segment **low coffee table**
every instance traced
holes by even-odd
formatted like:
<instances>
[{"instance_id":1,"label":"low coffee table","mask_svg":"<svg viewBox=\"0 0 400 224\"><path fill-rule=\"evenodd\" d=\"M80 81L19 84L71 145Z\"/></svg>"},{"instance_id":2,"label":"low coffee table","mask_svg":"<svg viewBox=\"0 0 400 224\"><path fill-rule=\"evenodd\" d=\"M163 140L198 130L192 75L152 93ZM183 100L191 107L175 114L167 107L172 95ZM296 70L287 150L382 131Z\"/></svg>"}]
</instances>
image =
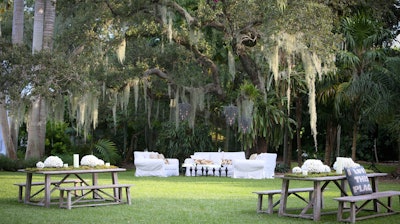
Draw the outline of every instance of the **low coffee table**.
<instances>
[{"instance_id":1,"label":"low coffee table","mask_svg":"<svg viewBox=\"0 0 400 224\"><path fill-rule=\"evenodd\" d=\"M190 176L193 176L193 170L194 172L194 176L197 176L197 172L201 172L201 175L204 176L208 176L210 171L211 173L212 171L212 176L216 176L214 172L218 172L220 177L222 176L223 172L225 172L225 176L228 176L228 168L220 165L216 165L212 164L208 165L204 164L205 165L189 164L182 164L182 168L183 167L190 170Z\"/></svg>"}]
</instances>

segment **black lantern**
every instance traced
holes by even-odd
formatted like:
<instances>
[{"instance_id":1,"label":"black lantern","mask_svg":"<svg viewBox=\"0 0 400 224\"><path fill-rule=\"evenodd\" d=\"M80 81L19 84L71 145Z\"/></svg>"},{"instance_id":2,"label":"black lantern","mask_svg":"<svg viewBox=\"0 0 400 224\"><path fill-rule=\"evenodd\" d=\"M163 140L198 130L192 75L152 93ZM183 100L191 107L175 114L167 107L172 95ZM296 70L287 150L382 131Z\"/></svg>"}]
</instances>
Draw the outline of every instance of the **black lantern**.
<instances>
[{"instance_id":1,"label":"black lantern","mask_svg":"<svg viewBox=\"0 0 400 224\"><path fill-rule=\"evenodd\" d=\"M237 107L233 105L229 105L224 107L224 112L223 112L226 119L227 124L231 126L233 125L238 114L238 109Z\"/></svg>"},{"instance_id":2,"label":"black lantern","mask_svg":"<svg viewBox=\"0 0 400 224\"><path fill-rule=\"evenodd\" d=\"M191 108L191 105L187 103L180 103L178 104L179 112L179 117L181 120L185 120L188 116L190 112Z\"/></svg>"}]
</instances>

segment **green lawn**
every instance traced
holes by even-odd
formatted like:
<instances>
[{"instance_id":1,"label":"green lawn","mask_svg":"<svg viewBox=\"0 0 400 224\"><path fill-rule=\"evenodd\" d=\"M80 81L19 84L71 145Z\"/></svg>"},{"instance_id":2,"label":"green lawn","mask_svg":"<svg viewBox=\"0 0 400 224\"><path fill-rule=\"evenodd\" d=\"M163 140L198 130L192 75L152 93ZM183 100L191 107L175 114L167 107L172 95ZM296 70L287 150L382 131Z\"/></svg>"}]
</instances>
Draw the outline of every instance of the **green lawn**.
<instances>
[{"instance_id":1,"label":"green lawn","mask_svg":"<svg viewBox=\"0 0 400 224\"><path fill-rule=\"evenodd\" d=\"M257 196L251 191L270 189L279 189L281 185L281 179L252 180L244 179L235 179L223 177L183 177L185 176L163 178L151 177L134 178L134 170L118 174L120 183L129 183L135 185L131 189L132 205L122 205L95 207L74 208L71 210L61 209L54 205L49 208L27 205L17 202L18 187L12 184L25 181L25 173L13 172L0 172L0 223L14 224L13 223L51 224L86 223L110 223L114 224L127 223L216 223L252 223L310 223L310 220L285 217L280 217L276 214L270 215L256 213ZM332 198L338 196L335 185L329 185L329 189L325 194L325 208L332 211L336 211L337 203ZM400 218L399 214L386 217L371 219L359 223L397 223ZM400 185L396 183L380 182L380 190L400 190ZM320 223L336 223L336 214L322 216ZM288 200L288 206L295 206L302 205L300 200L293 198ZM291 187L312 187L300 182L291 182ZM103 173L100 177L100 182L106 183L110 178ZM400 210L399 200L395 198L394 202L396 209ZM41 176L34 176L34 181L42 181Z\"/></svg>"}]
</instances>

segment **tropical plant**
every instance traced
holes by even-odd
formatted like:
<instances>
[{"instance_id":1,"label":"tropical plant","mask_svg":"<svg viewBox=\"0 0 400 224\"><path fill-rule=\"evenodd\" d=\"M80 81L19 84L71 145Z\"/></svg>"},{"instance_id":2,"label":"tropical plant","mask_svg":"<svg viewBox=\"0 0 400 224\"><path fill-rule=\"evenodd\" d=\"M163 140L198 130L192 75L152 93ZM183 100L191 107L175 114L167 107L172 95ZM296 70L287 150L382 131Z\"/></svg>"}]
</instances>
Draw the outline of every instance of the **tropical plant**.
<instances>
[{"instance_id":1,"label":"tropical plant","mask_svg":"<svg viewBox=\"0 0 400 224\"><path fill-rule=\"evenodd\" d=\"M105 161L108 161L113 164L117 164L118 161L119 163L120 156L118 153L115 143L107 139L99 139L93 146L92 150L93 154L97 156L99 158Z\"/></svg>"},{"instance_id":2,"label":"tropical plant","mask_svg":"<svg viewBox=\"0 0 400 224\"><path fill-rule=\"evenodd\" d=\"M374 72L374 68L381 66L385 58L385 53L383 49L383 41L387 40L391 30L384 29L378 21L374 20L365 12L360 12L352 17L343 18L341 25L341 30L344 36L345 51L339 54L339 60L341 64L341 71L350 77L348 81L341 84L340 90L336 98L336 105L346 105L345 108L349 109L349 116L353 125L352 132L352 138L351 156L354 161L356 157L357 142L360 122L367 111L371 108L376 106L375 102L383 102L378 100L384 98L385 89L380 84L375 82L375 78L378 74Z\"/></svg>"}]
</instances>

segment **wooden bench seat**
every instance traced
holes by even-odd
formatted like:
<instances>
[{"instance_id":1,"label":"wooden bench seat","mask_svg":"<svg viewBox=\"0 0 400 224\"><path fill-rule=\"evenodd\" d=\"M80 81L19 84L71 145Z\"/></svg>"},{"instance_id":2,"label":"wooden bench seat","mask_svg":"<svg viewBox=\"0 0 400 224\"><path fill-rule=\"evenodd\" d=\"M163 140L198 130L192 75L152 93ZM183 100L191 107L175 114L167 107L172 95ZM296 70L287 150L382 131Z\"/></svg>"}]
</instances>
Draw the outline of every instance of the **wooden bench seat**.
<instances>
[{"instance_id":1,"label":"wooden bench seat","mask_svg":"<svg viewBox=\"0 0 400 224\"><path fill-rule=\"evenodd\" d=\"M337 221L342 221L354 223L358 220L362 220L364 219L383 216L395 214L399 213L399 211L395 211L392 206L392 196L399 196L399 202L400 200L400 191L384 191L382 192L377 192L369 194L354 196L345 196L337 198L334 198L334 200L337 200L339 204L337 216ZM386 208L386 212L382 212L374 211L374 214L370 215L360 216L362 217L356 217L356 216L371 200L381 205ZM350 203L350 216L347 218L343 218L344 208L344 203ZM387 198L387 204L381 201L382 198ZM356 203L362 201L363 203L359 206L357 206Z\"/></svg>"},{"instance_id":2,"label":"wooden bench seat","mask_svg":"<svg viewBox=\"0 0 400 224\"><path fill-rule=\"evenodd\" d=\"M111 185L97 185L65 187L57 187L60 191L59 206L69 209L73 207L79 207L98 206L116 204L120 204L124 203L122 199L122 189L125 188L126 196L126 201L129 206L131 204L130 189L132 185L126 184L113 184ZM84 194L73 199L71 192L79 190L85 191ZM93 199L85 199L84 197L92 192L93 195ZM103 190L106 189L114 189L114 195ZM64 203L64 192L67 192L66 197L67 201L68 202ZM108 197L107 200L103 197L104 195Z\"/></svg>"},{"instance_id":3,"label":"wooden bench seat","mask_svg":"<svg viewBox=\"0 0 400 224\"><path fill-rule=\"evenodd\" d=\"M277 206L280 202L280 199L274 203L273 202L273 195L277 194L281 194L281 189L277 190L273 190L259 191L252 192L258 195L257 209L257 213L263 213L272 214L273 212L273 208ZM294 195L303 201L307 203L309 202L305 198L298 194L299 193L309 192L309 200L313 199L312 198L313 192L313 188L294 188L292 189L288 189L288 196L292 194ZM263 201L263 197L264 195L268 195L268 206L266 210L262 210Z\"/></svg>"},{"instance_id":4,"label":"wooden bench seat","mask_svg":"<svg viewBox=\"0 0 400 224\"><path fill-rule=\"evenodd\" d=\"M23 201L23 195L24 187L26 187L26 183L15 183L14 185L19 186L18 201L21 202ZM31 198L32 198L44 190L44 188L45 182L33 182L32 181L31 186L43 186L43 187L32 195L31 194ZM63 185L65 183L73 183L74 185L75 186L82 185L82 180L78 179L73 179L75 180L69 179L62 181ZM51 181L50 185L58 186L60 185L60 181Z\"/></svg>"}]
</instances>

